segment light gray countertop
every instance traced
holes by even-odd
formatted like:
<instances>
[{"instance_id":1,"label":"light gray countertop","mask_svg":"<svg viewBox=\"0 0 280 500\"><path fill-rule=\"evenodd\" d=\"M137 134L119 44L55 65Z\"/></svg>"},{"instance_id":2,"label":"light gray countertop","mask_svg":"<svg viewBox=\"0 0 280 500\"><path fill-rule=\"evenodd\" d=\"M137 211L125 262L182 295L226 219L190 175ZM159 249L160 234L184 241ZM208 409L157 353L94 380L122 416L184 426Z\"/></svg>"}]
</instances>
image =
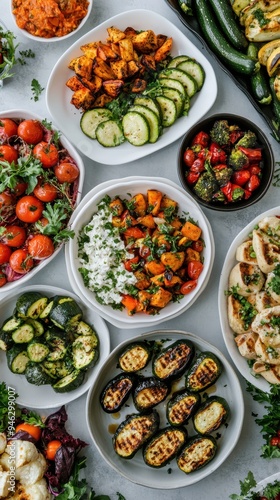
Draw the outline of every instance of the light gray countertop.
<instances>
[{"instance_id":1,"label":"light gray countertop","mask_svg":"<svg viewBox=\"0 0 280 500\"><path fill-rule=\"evenodd\" d=\"M35 42L23 37L13 23L9 9L10 0L2 0L0 12L1 19L10 30L14 31L20 44L19 50L32 49L36 55L35 59L30 59L25 66L17 66L15 77L4 82L4 86L0 91L0 111L19 108L32 111L45 118L51 119L48 113L43 92L38 102L32 100L31 81L34 77L45 88L53 66L66 49L82 35L110 17L127 10L145 8L158 12L176 25L204 54L211 62L216 73L218 84L218 94L216 102L208 114L223 112L239 113L257 123L271 139L276 161L280 160L280 144L273 139L266 123L245 96L211 57L196 38L187 30L163 0L124 0L117 2L110 0L94 0L92 14L80 32L67 40L50 44ZM279 459L267 460L260 457L260 450L263 440L253 414L261 415L262 407L253 401L251 395L247 393L245 380L237 373L243 392L245 404L245 419L240 438L234 450L223 464L213 473L201 481L186 488L165 491L151 489L137 485L127 480L109 467L91 442L86 426L85 411L86 394L67 406L70 431L89 443L86 453L88 459L87 476L96 493L110 495L112 499L117 499L116 492L121 492L127 500L139 500L144 497L148 500L154 500L160 497L163 500L197 499L224 500L233 492L239 492L239 480L243 480L250 469L258 481L280 470ZM206 288L192 307L177 318L161 324L159 328L166 329L172 328L194 333L213 344L231 361L224 343L219 320L217 298L220 273L226 253L231 242L244 226L259 214L280 204L280 189L272 186L261 201L246 210L226 213L202 209L211 224L214 235L216 250L214 265L211 277ZM106 180L134 175L166 177L180 185L177 173L177 154L181 139L171 145L151 155L133 162L117 166L107 166L95 162L82 155L86 171L83 194L87 193L91 188ZM60 286L71 291L66 271L63 250L42 272L37 274L27 285L44 284ZM121 330L109 324L112 348L124 340L152 329L128 330Z\"/></svg>"}]
</instances>

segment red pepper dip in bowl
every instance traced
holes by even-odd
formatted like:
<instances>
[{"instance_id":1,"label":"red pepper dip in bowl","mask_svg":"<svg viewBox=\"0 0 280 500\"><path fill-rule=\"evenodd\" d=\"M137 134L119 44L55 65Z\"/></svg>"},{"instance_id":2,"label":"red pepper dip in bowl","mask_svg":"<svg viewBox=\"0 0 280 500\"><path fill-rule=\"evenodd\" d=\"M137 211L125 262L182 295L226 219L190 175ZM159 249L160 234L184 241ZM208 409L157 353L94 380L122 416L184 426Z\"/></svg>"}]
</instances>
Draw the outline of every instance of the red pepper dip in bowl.
<instances>
[{"instance_id":1,"label":"red pepper dip in bowl","mask_svg":"<svg viewBox=\"0 0 280 500\"><path fill-rule=\"evenodd\" d=\"M274 158L272 149L266 137L260 128L246 118L231 114L217 114L204 119L191 128L184 137L179 150L178 161L178 173L180 181L186 191L200 204L210 209L222 211L232 211L242 209L255 203L263 197L271 184L274 168Z\"/></svg>"}]
</instances>

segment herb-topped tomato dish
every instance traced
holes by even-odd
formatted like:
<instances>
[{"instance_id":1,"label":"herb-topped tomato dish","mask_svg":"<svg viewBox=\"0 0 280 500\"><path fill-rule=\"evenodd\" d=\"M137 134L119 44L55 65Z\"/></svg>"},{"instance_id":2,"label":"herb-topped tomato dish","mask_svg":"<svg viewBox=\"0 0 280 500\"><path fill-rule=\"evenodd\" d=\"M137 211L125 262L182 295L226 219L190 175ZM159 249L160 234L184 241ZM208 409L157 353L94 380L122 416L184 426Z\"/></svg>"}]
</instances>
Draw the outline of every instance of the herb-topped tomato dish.
<instances>
[{"instance_id":1,"label":"herb-topped tomato dish","mask_svg":"<svg viewBox=\"0 0 280 500\"><path fill-rule=\"evenodd\" d=\"M20 279L33 270L43 261L50 258L65 240L72 236L68 223L79 196L80 183L83 176L80 170L80 159L70 145L71 153L65 146L65 141L61 141L59 132L53 130L52 125L46 121L33 118L17 118L6 116L0 117L0 287Z\"/></svg>"}]
</instances>

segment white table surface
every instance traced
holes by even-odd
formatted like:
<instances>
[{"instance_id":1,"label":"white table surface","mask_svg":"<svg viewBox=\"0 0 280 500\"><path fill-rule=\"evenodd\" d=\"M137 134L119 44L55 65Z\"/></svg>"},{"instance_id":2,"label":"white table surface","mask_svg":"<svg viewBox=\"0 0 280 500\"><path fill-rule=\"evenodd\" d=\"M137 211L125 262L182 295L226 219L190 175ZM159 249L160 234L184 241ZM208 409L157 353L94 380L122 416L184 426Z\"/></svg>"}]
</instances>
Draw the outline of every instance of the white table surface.
<instances>
[{"instance_id":1,"label":"white table surface","mask_svg":"<svg viewBox=\"0 0 280 500\"><path fill-rule=\"evenodd\" d=\"M69 417L69 429L74 435L83 439L89 443L86 453L88 459L87 476L96 493L110 495L112 500L117 498L116 491L121 492L127 500L154 500L160 498L164 500L203 499L214 500L225 500L233 492L239 492L239 480L243 480L250 469L258 481L280 470L279 459L267 460L260 458L260 451L263 441L253 413L261 415L262 407L253 401L251 395L247 393L245 380L238 374L243 391L245 404L245 420L240 438L234 450L220 468L200 482L185 488L166 491L151 489L137 485L125 479L108 466L92 443L86 428L85 409L86 394L67 406ZM260 126L270 138L270 129L245 96L220 68L198 41L181 23L173 12L163 0L95 0L91 16L79 33L67 40L49 44L34 42L22 36L14 24L9 11L10 0L1 0L0 17L7 27L15 33L20 50L32 49L36 57L27 61L28 65L16 67L16 75L11 79L5 81L4 86L0 91L0 110L23 108L34 112L45 118L52 120L47 111L44 91L37 102L32 100L31 81L35 77L42 87L46 87L50 72L57 60L71 44L88 31L107 19L123 11L144 8L153 10L165 16L187 35L212 63L216 73L218 84L218 96L215 104L208 114L223 112L233 112L248 117ZM224 258L232 240L247 223L260 213L280 204L280 188L271 187L264 198L257 204L245 210L233 212L229 214L203 209L212 226L216 247L216 255L211 278L206 288L198 300L189 310L173 320L161 324L162 329L175 328L191 332L205 339L216 346L230 360L223 340L218 316L217 295L219 278ZM87 193L91 188L106 180L137 174L167 177L180 185L177 173L177 155L180 139L166 148L142 159L118 167L102 165L83 157L86 170L83 194ZM27 283L56 285L71 290L66 271L63 250L49 266ZM120 330L108 324L113 348L121 341L148 330ZM271 137L271 141L276 161L280 160L280 145Z\"/></svg>"}]
</instances>

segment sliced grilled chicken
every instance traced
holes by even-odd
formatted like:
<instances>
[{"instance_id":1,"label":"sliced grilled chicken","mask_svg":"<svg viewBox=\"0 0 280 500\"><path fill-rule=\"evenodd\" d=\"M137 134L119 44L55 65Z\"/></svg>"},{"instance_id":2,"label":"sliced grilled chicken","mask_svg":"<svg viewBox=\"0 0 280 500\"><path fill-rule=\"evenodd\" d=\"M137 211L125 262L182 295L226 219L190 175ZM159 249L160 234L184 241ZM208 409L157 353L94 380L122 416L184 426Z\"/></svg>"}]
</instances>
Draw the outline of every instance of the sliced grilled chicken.
<instances>
[{"instance_id":1,"label":"sliced grilled chicken","mask_svg":"<svg viewBox=\"0 0 280 500\"><path fill-rule=\"evenodd\" d=\"M270 216L263 218L258 224L259 228L268 234L274 237L280 237L280 218L279 218L275 216Z\"/></svg>"},{"instance_id":2,"label":"sliced grilled chicken","mask_svg":"<svg viewBox=\"0 0 280 500\"><path fill-rule=\"evenodd\" d=\"M262 361L270 365L280 365L280 347L273 347L269 346L269 347L263 343L260 337L258 337L255 343L255 347L256 355L259 361Z\"/></svg>"},{"instance_id":3,"label":"sliced grilled chicken","mask_svg":"<svg viewBox=\"0 0 280 500\"><path fill-rule=\"evenodd\" d=\"M272 347L270 348L280 347L280 327L279 329L280 321L280 305L264 310L256 315L251 325L252 330L257 333L260 337L261 341L267 346Z\"/></svg>"},{"instance_id":4,"label":"sliced grilled chicken","mask_svg":"<svg viewBox=\"0 0 280 500\"><path fill-rule=\"evenodd\" d=\"M241 355L247 359L256 359L255 343L258 337L256 333L250 331L250 332L238 335L235 337L235 341L237 345L239 351Z\"/></svg>"},{"instance_id":5,"label":"sliced grilled chicken","mask_svg":"<svg viewBox=\"0 0 280 500\"><path fill-rule=\"evenodd\" d=\"M240 245L238 247L236 251L236 260L240 262L244 262L250 264L257 264L257 261L253 248L252 240L251 239L244 242Z\"/></svg>"},{"instance_id":6,"label":"sliced grilled chicken","mask_svg":"<svg viewBox=\"0 0 280 500\"><path fill-rule=\"evenodd\" d=\"M280 304L280 277L275 275L274 271L273 271L267 275L267 279L265 285L266 291L270 294L271 298L275 303L274 305Z\"/></svg>"},{"instance_id":7,"label":"sliced grilled chicken","mask_svg":"<svg viewBox=\"0 0 280 500\"><path fill-rule=\"evenodd\" d=\"M247 323L244 318L244 308L240 301L231 295L228 298L228 316L229 324L231 328L235 333L240 334L248 333L249 328Z\"/></svg>"},{"instance_id":8,"label":"sliced grilled chicken","mask_svg":"<svg viewBox=\"0 0 280 500\"><path fill-rule=\"evenodd\" d=\"M267 274L273 271L275 267L280 261L280 245L276 242L262 230L258 229L259 230L253 230L253 247L256 254L257 261L259 267L263 273Z\"/></svg>"},{"instance_id":9,"label":"sliced grilled chicken","mask_svg":"<svg viewBox=\"0 0 280 500\"><path fill-rule=\"evenodd\" d=\"M262 290L255 295L255 307L258 312L260 312L267 309L275 306L279 304L280 300L278 302L273 299L270 293L270 291L268 292L264 290Z\"/></svg>"},{"instance_id":10,"label":"sliced grilled chicken","mask_svg":"<svg viewBox=\"0 0 280 500\"><path fill-rule=\"evenodd\" d=\"M258 266L254 264L250 264L243 262L238 262L231 271L229 278L229 288L236 287L239 294L246 297L261 290L265 281L265 278L262 272Z\"/></svg>"},{"instance_id":11,"label":"sliced grilled chicken","mask_svg":"<svg viewBox=\"0 0 280 500\"><path fill-rule=\"evenodd\" d=\"M280 365L271 365L269 369L267 363L262 362L260 361L256 361L253 366L253 371L258 374L259 374L269 382L269 383L274 384L280 384Z\"/></svg>"}]
</instances>

